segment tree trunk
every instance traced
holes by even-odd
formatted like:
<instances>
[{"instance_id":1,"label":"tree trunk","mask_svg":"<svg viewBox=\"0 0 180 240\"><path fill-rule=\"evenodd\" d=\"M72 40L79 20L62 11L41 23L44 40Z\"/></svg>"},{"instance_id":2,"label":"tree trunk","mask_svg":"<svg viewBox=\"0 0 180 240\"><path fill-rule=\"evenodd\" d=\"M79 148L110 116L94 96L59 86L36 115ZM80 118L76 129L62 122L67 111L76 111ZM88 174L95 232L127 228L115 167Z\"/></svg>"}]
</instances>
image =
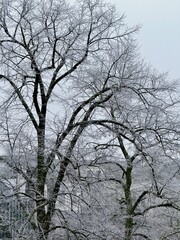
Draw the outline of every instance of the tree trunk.
<instances>
[{"instance_id":1,"label":"tree trunk","mask_svg":"<svg viewBox=\"0 0 180 240\"><path fill-rule=\"evenodd\" d=\"M125 240L130 240L132 239L133 227L134 223L133 222L133 211L132 200L131 191L132 173L132 167L130 162L128 162L129 167L128 165L127 167L125 177L126 175L126 180L124 188L125 197L126 201L126 211L125 228Z\"/></svg>"},{"instance_id":2,"label":"tree trunk","mask_svg":"<svg viewBox=\"0 0 180 240\"><path fill-rule=\"evenodd\" d=\"M39 235L39 239L47 239L47 234L46 234L48 231L50 226L49 221L47 221L46 207L45 190L46 179L45 164L45 159L44 155L45 149L45 128L43 125L38 132L38 141L37 160L37 187L36 198L37 216L37 220Z\"/></svg>"}]
</instances>

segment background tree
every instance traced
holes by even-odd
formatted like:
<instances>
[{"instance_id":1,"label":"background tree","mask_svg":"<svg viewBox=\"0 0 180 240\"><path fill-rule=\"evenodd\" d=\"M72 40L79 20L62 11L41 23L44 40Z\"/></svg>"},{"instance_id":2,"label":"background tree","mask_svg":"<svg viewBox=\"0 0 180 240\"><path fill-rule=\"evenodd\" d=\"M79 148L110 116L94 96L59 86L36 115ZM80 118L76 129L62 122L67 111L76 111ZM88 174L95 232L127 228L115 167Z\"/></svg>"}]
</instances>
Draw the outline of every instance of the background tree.
<instances>
[{"instance_id":1,"label":"background tree","mask_svg":"<svg viewBox=\"0 0 180 240\"><path fill-rule=\"evenodd\" d=\"M106 82L107 86L111 85L113 80L118 79L116 86L118 89L109 101L100 106L100 110L97 119L88 121L89 127L88 143L84 138L85 143L80 152L85 151L90 151L87 155L83 154L82 161L78 166L84 169L84 165L89 167L98 169L102 172L98 177L93 175L89 183L92 189L92 198L96 197L96 203L99 202L101 211L96 224L104 225L102 238L107 240L110 236L114 239L119 239L119 236L124 236L123 239L150 239L155 238L159 239L168 231L172 232L176 224L179 214L179 204L177 183L179 174L178 145L179 147L179 125L178 116L176 110L178 103L175 92L176 86L166 81L166 75L160 74L138 61L137 56L133 57L131 52L131 61L128 62L128 67L124 72L120 71L122 62L116 63L111 70L111 76L114 76ZM178 236L179 231L176 230L174 236L175 240ZM96 195L97 189L101 192L100 196ZM177 216L172 220L172 215ZM104 201L100 200L104 195ZM101 230L99 225L97 231ZM175 224L170 224L171 220ZM104 216L107 217L105 222ZM164 221L164 225L160 224Z\"/></svg>"}]
</instances>

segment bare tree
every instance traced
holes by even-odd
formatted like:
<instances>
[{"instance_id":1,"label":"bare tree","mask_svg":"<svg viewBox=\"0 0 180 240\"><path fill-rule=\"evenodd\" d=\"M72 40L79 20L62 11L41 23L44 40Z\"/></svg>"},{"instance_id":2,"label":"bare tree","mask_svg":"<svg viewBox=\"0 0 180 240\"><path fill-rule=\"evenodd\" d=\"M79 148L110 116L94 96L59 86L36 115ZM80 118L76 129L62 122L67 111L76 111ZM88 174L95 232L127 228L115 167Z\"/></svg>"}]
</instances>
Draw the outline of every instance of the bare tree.
<instances>
[{"instance_id":1,"label":"bare tree","mask_svg":"<svg viewBox=\"0 0 180 240\"><path fill-rule=\"evenodd\" d=\"M62 184L69 165L75 167L76 163L71 160L74 149L80 137L87 126L86 122L95 116L97 107L109 100L117 90L116 82L112 82L108 87L107 82L111 77L111 71L118 61L124 62L122 72L126 69L126 65L134 51L135 45L132 36L137 28L130 29L124 24L123 16L117 16L114 8L99 1L79 1L72 5L68 4L64 1L32 1L22 0L12 1L1 1L0 26L1 78L1 112L3 116L1 141L9 156L7 164L22 176L26 183L27 192L21 191L22 182L14 192L16 196L26 196L36 205L27 218L32 225L37 227L38 239L47 239L50 232L58 227L53 227L53 218L56 212L56 205ZM66 229L76 236L88 237L82 232L74 232L67 224L62 214L59 228ZM109 62L109 52L115 53L118 45L118 54L113 56L113 61ZM77 90L74 84L83 86ZM99 74L92 76L93 69ZM47 186L51 179L51 188ZM102 59L106 59L105 64ZM96 82L94 76L98 78Z\"/></svg>"},{"instance_id":2,"label":"bare tree","mask_svg":"<svg viewBox=\"0 0 180 240\"><path fill-rule=\"evenodd\" d=\"M124 76L119 70L122 66L118 66L113 76L120 80L119 89L110 100L101 106L103 113L98 119L87 121L90 125L94 124L97 128L92 140L89 143L88 148L92 145L91 152L95 154L90 159L88 155L83 164L87 164L89 158L89 167L97 167L103 171L99 179L91 180L90 184L98 184L100 192L103 188L103 184L106 183L106 191L102 190L107 203L102 203L102 209L108 209L113 203L113 210L110 210L110 215L106 214L109 224L108 233L110 234L110 227L113 226L113 239L118 239L120 234L125 240L138 239L163 239L163 236L170 236L171 239L179 237L179 230L175 229L180 210L178 197L179 191L177 184L179 173L179 125L178 116L176 110L178 102L176 98L177 94L175 93L176 85L169 83L165 80L165 75L154 72L148 67L143 66L142 63L137 65L137 58L134 66L132 62ZM119 210L116 209L117 205L119 205ZM94 137L95 135L99 137L100 139Z\"/></svg>"}]
</instances>

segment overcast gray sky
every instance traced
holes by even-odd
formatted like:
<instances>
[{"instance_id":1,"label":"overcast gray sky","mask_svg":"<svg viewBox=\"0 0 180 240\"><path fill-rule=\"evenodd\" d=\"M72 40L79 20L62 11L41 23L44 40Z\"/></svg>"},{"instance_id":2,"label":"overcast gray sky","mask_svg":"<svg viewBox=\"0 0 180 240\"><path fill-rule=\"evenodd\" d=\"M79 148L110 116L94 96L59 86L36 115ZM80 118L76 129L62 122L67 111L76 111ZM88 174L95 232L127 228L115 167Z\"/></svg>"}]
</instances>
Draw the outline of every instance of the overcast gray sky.
<instances>
[{"instance_id":1,"label":"overcast gray sky","mask_svg":"<svg viewBox=\"0 0 180 240\"><path fill-rule=\"evenodd\" d=\"M169 71L169 76L174 79L180 79L180 0L116 0L106 0L108 1L116 6L117 10L121 13L125 13L126 17L126 22L130 25L142 24L142 27L137 37L141 50L142 56L145 57L146 61L151 64L161 72Z\"/></svg>"}]
</instances>

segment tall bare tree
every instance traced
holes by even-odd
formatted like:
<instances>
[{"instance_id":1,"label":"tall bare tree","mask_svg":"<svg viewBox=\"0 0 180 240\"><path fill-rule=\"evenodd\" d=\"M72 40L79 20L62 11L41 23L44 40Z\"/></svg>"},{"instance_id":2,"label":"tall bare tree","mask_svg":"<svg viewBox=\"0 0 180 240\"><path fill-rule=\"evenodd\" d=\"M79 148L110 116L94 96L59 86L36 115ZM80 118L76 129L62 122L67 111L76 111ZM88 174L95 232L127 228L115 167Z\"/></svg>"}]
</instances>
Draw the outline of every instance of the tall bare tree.
<instances>
[{"instance_id":1,"label":"tall bare tree","mask_svg":"<svg viewBox=\"0 0 180 240\"><path fill-rule=\"evenodd\" d=\"M53 228L53 219L56 209L56 204L62 183L69 165L75 165L71 160L71 156L79 138L88 124L79 124L92 118L95 114L96 108L110 99L117 90L115 81L108 87L106 83L111 76L111 70L118 61L126 62L128 57L133 50L134 44L132 37L137 28L130 29L124 24L123 16L118 16L113 7L105 4L101 1L79 1L71 5L64 1L35 1L21 0L13 1L1 1L0 9L0 31L1 71L0 75L1 85L1 112L4 116L2 123L2 140L9 156L8 164L24 178L28 186L31 186L31 192L22 193L18 188L15 195L25 195L35 202L35 207L28 219L31 223L34 216L35 218L34 226L38 228L38 239L46 239ZM110 56L106 53L113 52L118 45L118 52L113 61L107 61L105 66L102 61ZM74 82L80 83L82 80L83 90L75 89ZM50 191L45 190L49 180L53 178ZM92 75L93 69L97 71L97 83ZM106 68L105 74L99 67ZM66 221L60 227L64 230ZM56 167L56 174L51 170Z\"/></svg>"}]
</instances>

